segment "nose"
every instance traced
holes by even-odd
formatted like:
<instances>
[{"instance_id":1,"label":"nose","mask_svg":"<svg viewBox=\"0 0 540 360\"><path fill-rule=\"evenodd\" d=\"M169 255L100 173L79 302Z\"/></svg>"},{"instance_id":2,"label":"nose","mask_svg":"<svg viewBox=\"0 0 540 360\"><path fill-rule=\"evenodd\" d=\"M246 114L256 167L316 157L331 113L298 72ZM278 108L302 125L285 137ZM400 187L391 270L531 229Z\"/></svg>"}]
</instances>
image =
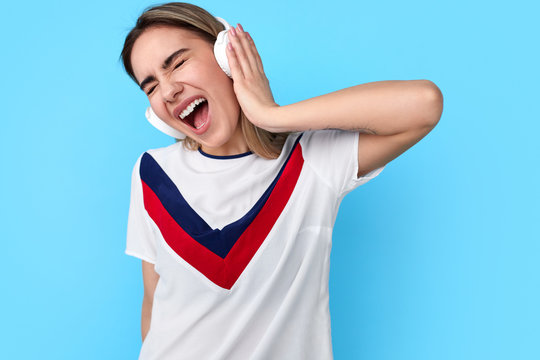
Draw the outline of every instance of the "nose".
<instances>
[{"instance_id":1,"label":"nose","mask_svg":"<svg viewBox=\"0 0 540 360\"><path fill-rule=\"evenodd\" d=\"M177 82L166 80L167 81L162 81L161 85L162 91L163 100L166 102L174 102L178 94L178 93L182 92L183 88L183 85Z\"/></svg>"}]
</instances>

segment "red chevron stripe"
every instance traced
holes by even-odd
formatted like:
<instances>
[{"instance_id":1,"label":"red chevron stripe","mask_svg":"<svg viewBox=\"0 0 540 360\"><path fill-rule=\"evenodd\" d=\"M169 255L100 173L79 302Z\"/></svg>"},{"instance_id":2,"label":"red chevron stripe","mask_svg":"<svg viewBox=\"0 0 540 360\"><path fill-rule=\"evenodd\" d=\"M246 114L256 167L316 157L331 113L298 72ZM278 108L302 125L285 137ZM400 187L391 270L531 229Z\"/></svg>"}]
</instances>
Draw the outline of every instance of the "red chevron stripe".
<instances>
[{"instance_id":1,"label":"red chevron stripe","mask_svg":"<svg viewBox=\"0 0 540 360\"><path fill-rule=\"evenodd\" d=\"M252 222L240 237L224 259L215 254L195 240L184 231L166 210L157 196L147 184L142 181L143 188L144 204L146 210L158 227L164 239L174 252L191 265L211 281L222 288L231 289L258 250L284 209L295 187L301 172L304 160L300 143L295 149L268 199L265 204Z\"/></svg>"}]
</instances>

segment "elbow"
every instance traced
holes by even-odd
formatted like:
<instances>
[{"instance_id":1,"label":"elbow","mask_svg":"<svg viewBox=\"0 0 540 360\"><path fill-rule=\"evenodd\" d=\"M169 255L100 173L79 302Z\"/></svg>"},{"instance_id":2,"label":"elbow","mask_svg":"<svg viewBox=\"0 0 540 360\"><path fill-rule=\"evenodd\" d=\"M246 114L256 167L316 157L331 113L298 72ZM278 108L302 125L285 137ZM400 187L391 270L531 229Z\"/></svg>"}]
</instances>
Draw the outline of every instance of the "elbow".
<instances>
[{"instance_id":1,"label":"elbow","mask_svg":"<svg viewBox=\"0 0 540 360\"><path fill-rule=\"evenodd\" d=\"M425 80L425 90L424 94L425 108L423 117L425 121L425 125L432 128L437 125L442 115L443 107L443 95L441 90L436 84L429 80Z\"/></svg>"}]
</instances>

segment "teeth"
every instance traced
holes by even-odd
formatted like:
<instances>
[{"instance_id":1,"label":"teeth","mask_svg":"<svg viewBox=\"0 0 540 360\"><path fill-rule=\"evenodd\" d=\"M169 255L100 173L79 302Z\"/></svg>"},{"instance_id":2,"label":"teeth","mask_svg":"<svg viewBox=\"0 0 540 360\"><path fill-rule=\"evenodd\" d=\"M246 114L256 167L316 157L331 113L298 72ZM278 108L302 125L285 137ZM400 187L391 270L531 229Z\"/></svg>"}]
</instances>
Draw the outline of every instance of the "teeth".
<instances>
[{"instance_id":1,"label":"teeth","mask_svg":"<svg viewBox=\"0 0 540 360\"><path fill-rule=\"evenodd\" d=\"M201 98L194 100L192 103L187 106L185 110L181 112L179 116L182 120L192 112L197 105L207 100L203 98Z\"/></svg>"}]
</instances>

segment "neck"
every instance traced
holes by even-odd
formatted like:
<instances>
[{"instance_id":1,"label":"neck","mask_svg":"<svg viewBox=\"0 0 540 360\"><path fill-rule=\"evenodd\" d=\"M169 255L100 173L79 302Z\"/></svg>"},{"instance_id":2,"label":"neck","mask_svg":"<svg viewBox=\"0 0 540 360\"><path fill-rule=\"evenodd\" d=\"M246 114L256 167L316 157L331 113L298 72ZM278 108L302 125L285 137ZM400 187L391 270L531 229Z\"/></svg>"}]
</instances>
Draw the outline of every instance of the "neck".
<instances>
[{"instance_id":1,"label":"neck","mask_svg":"<svg viewBox=\"0 0 540 360\"><path fill-rule=\"evenodd\" d=\"M209 147L201 144L201 150L206 153L211 155L220 156L231 156L236 155L243 154L249 151L244 135L242 131L241 126L237 126L235 132L228 141L224 144L218 147Z\"/></svg>"}]
</instances>

